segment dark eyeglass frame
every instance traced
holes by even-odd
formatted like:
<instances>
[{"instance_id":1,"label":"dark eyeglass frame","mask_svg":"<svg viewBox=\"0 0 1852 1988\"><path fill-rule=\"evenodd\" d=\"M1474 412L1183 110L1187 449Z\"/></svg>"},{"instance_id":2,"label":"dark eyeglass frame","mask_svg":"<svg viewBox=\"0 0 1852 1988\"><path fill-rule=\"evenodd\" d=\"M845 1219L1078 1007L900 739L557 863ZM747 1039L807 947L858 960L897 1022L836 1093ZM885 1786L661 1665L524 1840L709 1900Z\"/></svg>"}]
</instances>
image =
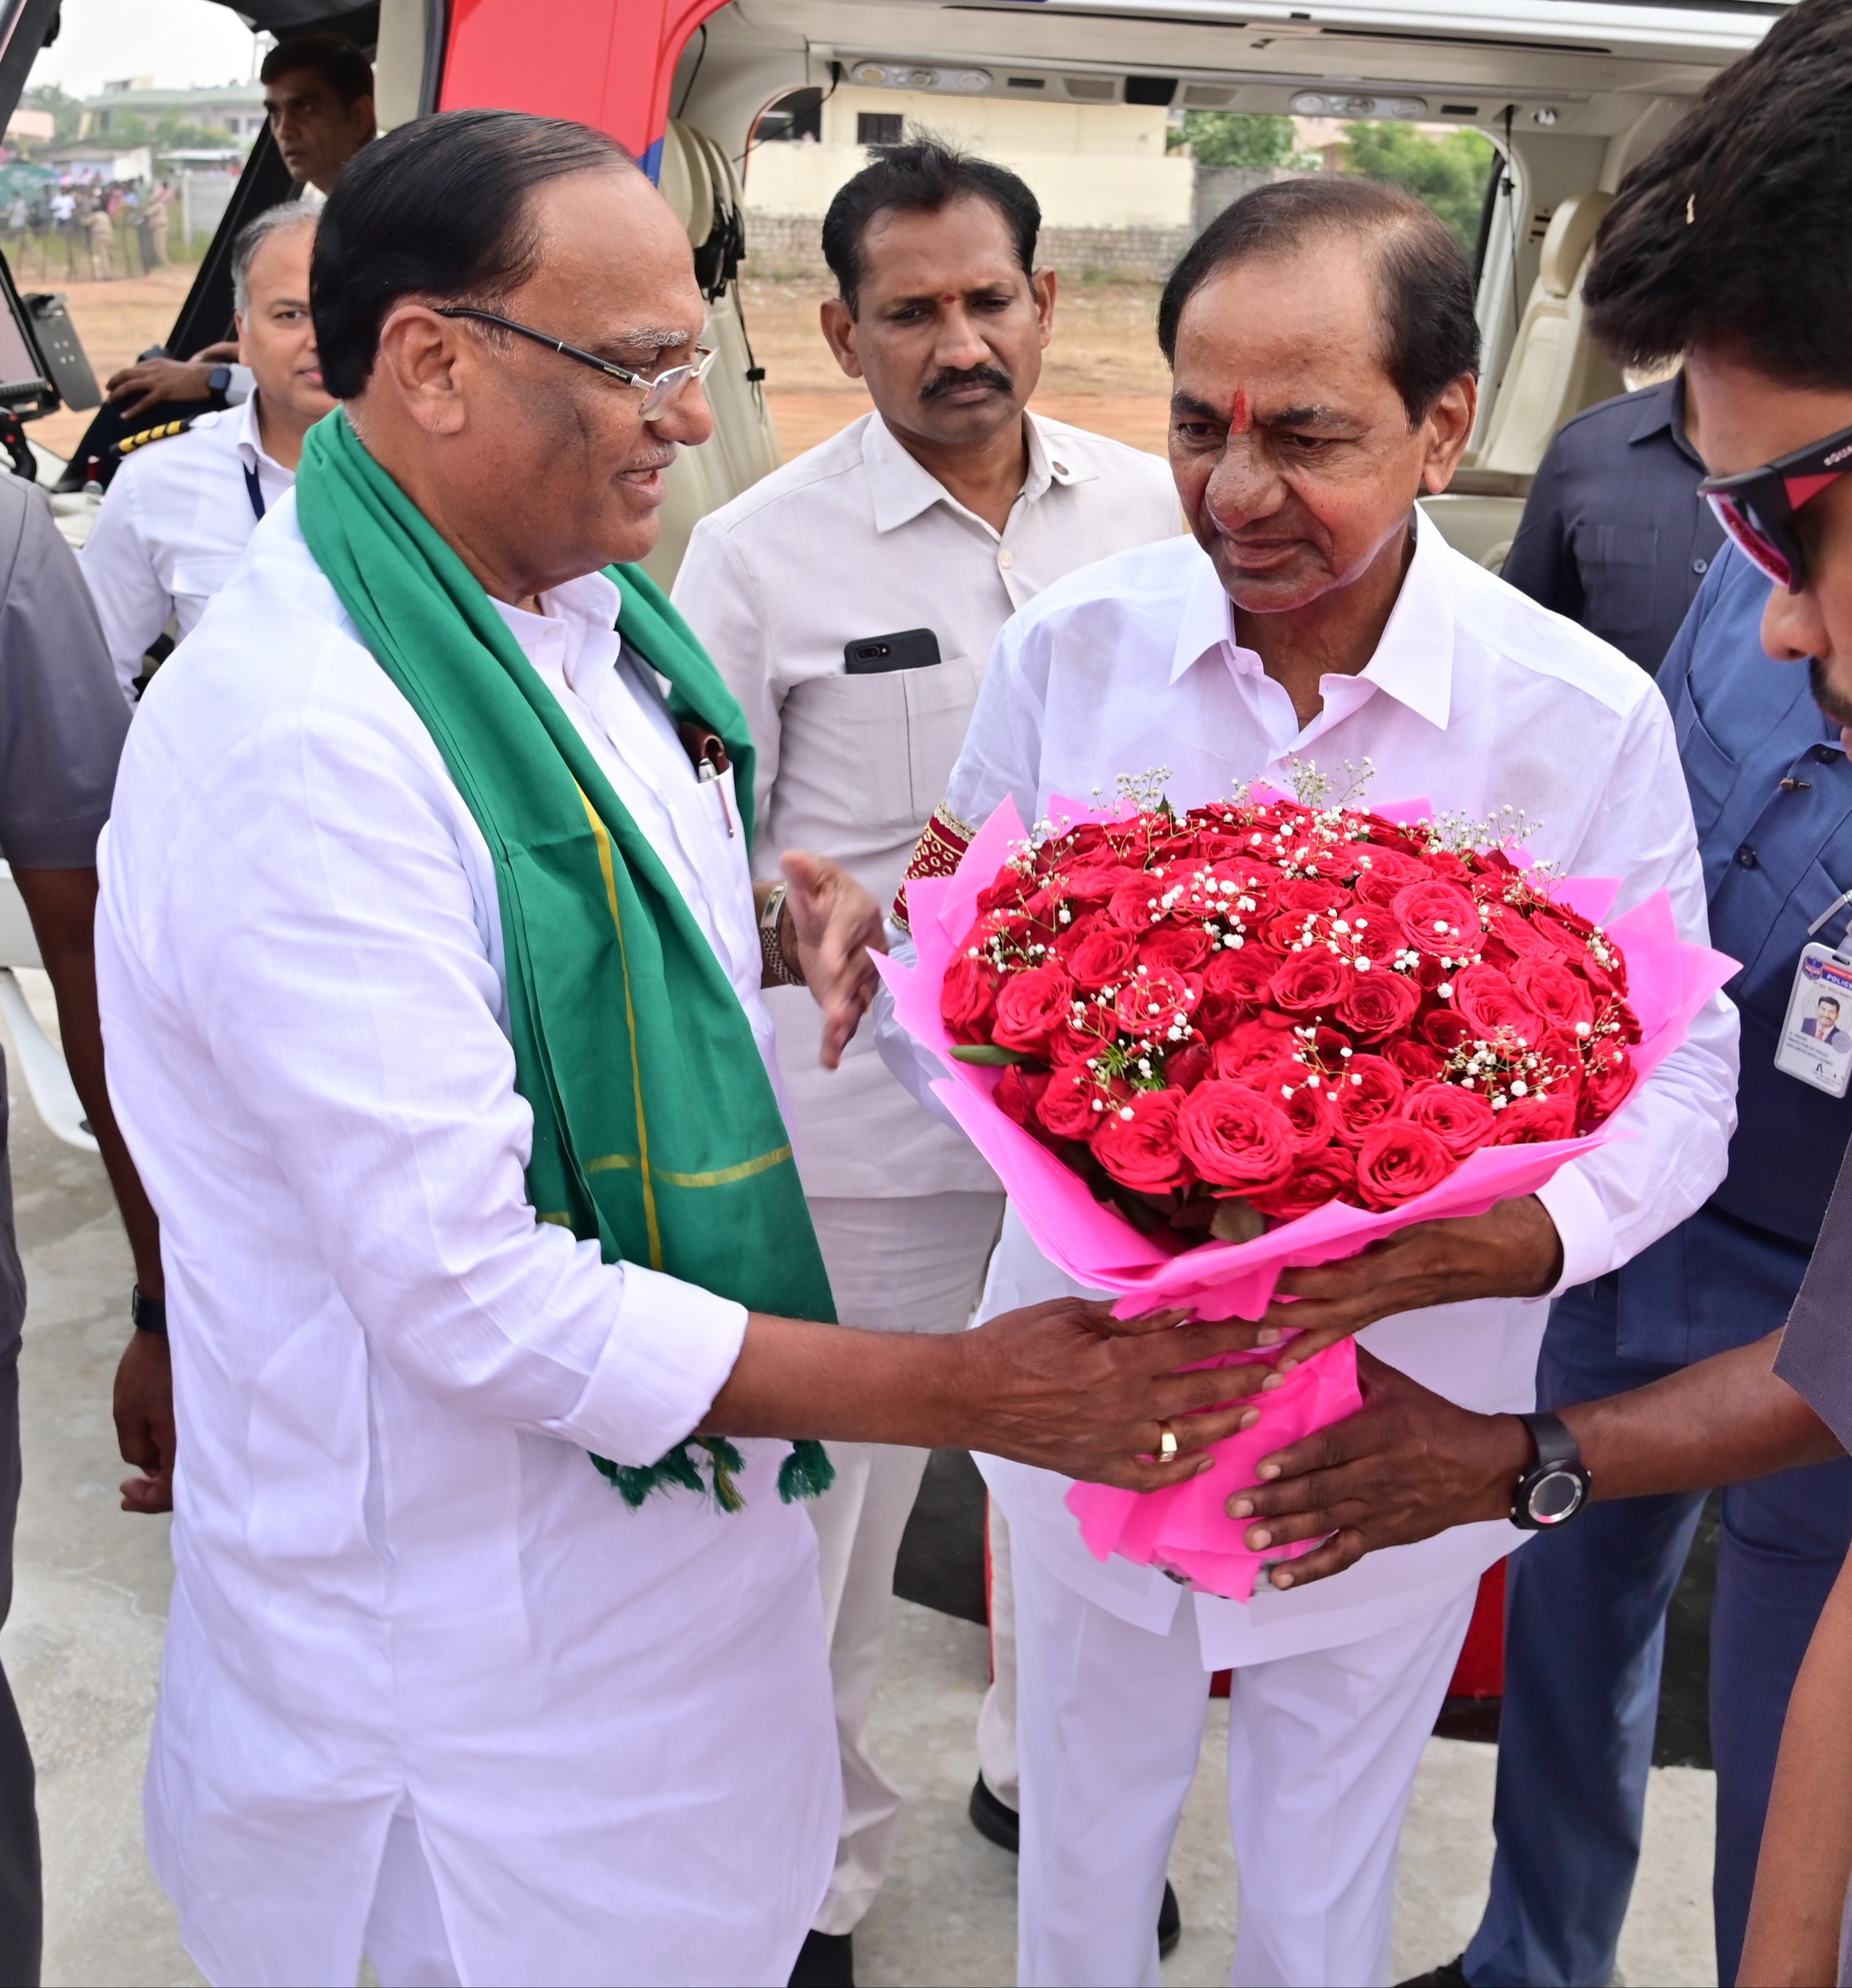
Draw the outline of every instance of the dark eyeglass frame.
<instances>
[{"instance_id":1,"label":"dark eyeglass frame","mask_svg":"<svg viewBox=\"0 0 1852 1988\"><path fill-rule=\"evenodd\" d=\"M638 413L642 420L652 422L667 411L669 403L684 385L704 380L718 354L715 349L696 345L694 362L670 368L653 376L642 374L500 314L472 307L436 307L436 314L450 319L470 319L491 324L534 341L629 386L642 388L645 395Z\"/></svg>"},{"instance_id":2,"label":"dark eyeglass frame","mask_svg":"<svg viewBox=\"0 0 1852 1988\"><path fill-rule=\"evenodd\" d=\"M1758 467L1732 476L1707 478L1698 485L1699 493L1707 498L1728 536L1760 570L1793 593L1800 593L1806 579L1806 558L1792 523L1796 512L1852 469L1852 428L1847 428Z\"/></svg>"}]
</instances>

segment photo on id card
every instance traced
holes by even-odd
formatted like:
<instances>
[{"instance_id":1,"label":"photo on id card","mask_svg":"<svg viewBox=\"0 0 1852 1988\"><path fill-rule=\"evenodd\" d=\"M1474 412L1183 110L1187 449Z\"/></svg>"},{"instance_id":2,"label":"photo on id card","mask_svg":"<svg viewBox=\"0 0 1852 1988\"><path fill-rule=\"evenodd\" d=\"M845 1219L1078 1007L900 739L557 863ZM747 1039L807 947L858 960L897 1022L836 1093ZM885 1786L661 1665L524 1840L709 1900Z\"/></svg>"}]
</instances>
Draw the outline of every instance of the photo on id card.
<instances>
[{"instance_id":1,"label":"photo on id card","mask_svg":"<svg viewBox=\"0 0 1852 1988\"><path fill-rule=\"evenodd\" d=\"M1775 1061L1778 1069L1835 1097L1845 1098L1852 1074L1852 956L1814 943L1804 948L1791 996Z\"/></svg>"}]
</instances>

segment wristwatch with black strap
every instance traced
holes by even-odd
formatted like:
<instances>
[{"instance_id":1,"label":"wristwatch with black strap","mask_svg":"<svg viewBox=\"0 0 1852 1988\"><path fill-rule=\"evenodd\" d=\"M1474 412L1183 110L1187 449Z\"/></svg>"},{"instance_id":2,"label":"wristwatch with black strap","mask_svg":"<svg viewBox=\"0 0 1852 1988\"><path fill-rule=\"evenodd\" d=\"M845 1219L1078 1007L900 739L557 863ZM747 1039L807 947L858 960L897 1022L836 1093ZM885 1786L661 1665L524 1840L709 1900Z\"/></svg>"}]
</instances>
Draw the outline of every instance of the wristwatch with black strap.
<instances>
[{"instance_id":1,"label":"wristwatch with black strap","mask_svg":"<svg viewBox=\"0 0 1852 1988\"><path fill-rule=\"evenodd\" d=\"M1591 1479L1572 1433L1557 1415L1546 1413L1530 1413L1518 1417L1531 1433L1536 1451L1536 1463L1519 1478L1509 1515L1512 1524L1525 1530L1549 1530L1567 1523L1582 1510L1589 1500Z\"/></svg>"},{"instance_id":2,"label":"wristwatch with black strap","mask_svg":"<svg viewBox=\"0 0 1852 1988\"><path fill-rule=\"evenodd\" d=\"M137 1284L133 1289L132 1299L132 1319L135 1330L165 1338L169 1335L165 1300L148 1296Z\"/></svg>"},{"instance_id":3,"label":"wristwatch with black strap","mask_svg":"<svg viewBox=\"0 0 1852 1988\"><path fill-rule=\"evenodd\" d=\"M208 395L215 408L223 410L229 405L228 394L234 378L229 365L221 363L213 366L208 375Z\"/></svg>"}]
</instances>

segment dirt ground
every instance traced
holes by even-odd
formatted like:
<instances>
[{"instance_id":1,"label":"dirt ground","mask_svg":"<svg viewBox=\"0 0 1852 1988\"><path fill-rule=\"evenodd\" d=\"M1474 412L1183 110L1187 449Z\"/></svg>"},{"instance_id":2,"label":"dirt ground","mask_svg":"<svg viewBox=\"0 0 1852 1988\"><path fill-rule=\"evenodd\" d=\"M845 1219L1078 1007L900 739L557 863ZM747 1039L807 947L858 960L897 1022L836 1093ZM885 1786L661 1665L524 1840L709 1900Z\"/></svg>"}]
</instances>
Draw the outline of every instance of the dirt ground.
<instances>
[{"instance_id":1,"label":"dirt ground","mask_svg":"<svg viewBox=\"0 0 1852 1988\"><path fill-rule=\"evenodd\" d=\"M1037 411L1160 454L1164 447L1167 376L1154 337L1157 286L1139 282L1067 285L1058 299L1056 333L1033 404ZM839 374L818 330L817 307L831 287L823 279L748 278L742 291L755 358L767 368L768 396L786 459L816 446L867 410L866 390ZM20 287L61 288L100 383L167 334L194 273L178 267L109 282L70 281L58 270L42 275L35 260ZM86 426L90 415L65 411L33 425L36 438L61 454L69 454Z\"/></svg>"}]
</instances>

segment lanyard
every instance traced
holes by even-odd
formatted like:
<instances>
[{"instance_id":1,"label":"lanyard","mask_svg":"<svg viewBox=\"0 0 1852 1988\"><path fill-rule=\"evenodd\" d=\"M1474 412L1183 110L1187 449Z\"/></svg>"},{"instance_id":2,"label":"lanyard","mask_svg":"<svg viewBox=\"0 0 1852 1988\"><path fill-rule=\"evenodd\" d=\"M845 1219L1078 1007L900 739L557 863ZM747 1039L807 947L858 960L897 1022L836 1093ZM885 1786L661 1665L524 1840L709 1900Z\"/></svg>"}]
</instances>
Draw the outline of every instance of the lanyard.
<instances>
[{"instance_id":1,"label":"lanyard","mask_svg":"<svg viewBox=\"0 0 1852 1988\"><path fill-rule=\"evenodd\" d=\"M244 468L244 475L250 504L255 518L261 521L265 514L265 505L257 471L248 466Z\"/></svg>"}]
</instances>

